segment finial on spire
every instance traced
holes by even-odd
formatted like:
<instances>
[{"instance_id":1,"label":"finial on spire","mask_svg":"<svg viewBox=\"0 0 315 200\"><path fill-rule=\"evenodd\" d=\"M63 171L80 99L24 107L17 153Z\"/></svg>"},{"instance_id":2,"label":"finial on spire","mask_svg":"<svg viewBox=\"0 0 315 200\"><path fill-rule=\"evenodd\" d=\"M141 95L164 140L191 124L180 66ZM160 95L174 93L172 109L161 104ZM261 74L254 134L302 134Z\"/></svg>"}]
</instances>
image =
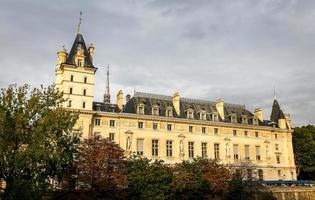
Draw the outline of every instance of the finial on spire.
<instances>
[{"instance_id":1,"label":"finial on spire","mask_svg":"<svg viewBox=\"0 0 315 200\"><path fill-rule=\"evenodd\" d=\"M109 81L109 65L108 63L107 70L107 75L105 88L104 99L104 103L110 103L110 96Z\"/></svg>"},{"instance_id":2,"label":"finial on spire","mask_svg":"<svg viewBox=\"0 0 315 200\"><path fill-rule=\"evenodd\" d=\"M80 28L82 21L82 11L81 9L80 14L79 20L77 33L80 33Z\"/></svg>"},{"instance_id":3,"label":"finial on spire","mask_svg":"<svg viewBox=\"0 0 315 200\"><path fill-rule=\"evenodd\" d=\"M276 98L276 89L274 85L274 101Z\"/></svg>"}]
</instances>

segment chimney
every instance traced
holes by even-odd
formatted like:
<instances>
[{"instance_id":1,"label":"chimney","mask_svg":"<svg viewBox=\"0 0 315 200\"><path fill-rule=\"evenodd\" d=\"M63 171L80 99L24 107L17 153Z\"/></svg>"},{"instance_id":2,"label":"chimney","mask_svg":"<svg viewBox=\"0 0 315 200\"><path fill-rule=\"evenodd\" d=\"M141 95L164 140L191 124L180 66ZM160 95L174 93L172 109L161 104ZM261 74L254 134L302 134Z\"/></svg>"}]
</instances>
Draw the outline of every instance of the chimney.
<instances>
[{"instance_id":1,"label":"chimney","mask_svg":"<svg viewBox=\"0 0 315 200\"><path fill-rule=\"evenodd\" d=\"M289 113L285 113L287 114L283 114L285 115L285 119L286 119L287 126L289 129L290 131L292 127L292 125L291 118Z\"/></svg>"},{"instance_id":2,"label":"chimney","mask_svg":"<svg viewBox=\"0 0 315 200\"><path fill-rule=\"evenodd\" d=\"M286 127L286 120L284 119L278 119L278 127L281 129L286 129L287 125Z\"/></svg>"},{"instance_id":3,"label":"chimney","mask_svg":"<svg viewBox=\"0 0 315 200\"><path fill-rule=\"evenodd\" d=\"M254 116L260 120L261 121L263 121L263 112L261 108L256 108L254 112Z\"/></svg>"},{"instance_id":4,"label":"chimney","mask_svg":"<svg viewBox=\"0 0 315 200\"><path fill-rule=\"evenodd\" d=\"M178 116L180 115L180 96L178 92L176 92L172 97L172 99L173 105Z\"/></svg>"},{"instance_id":5,"label":"chimney","mask_svg":"<svg viewBox=\"0 0 315 200\"><path fill-rule=\"evenodd\" d=\"M131 96L132 95L128 94L126 96L126 103L130 100Z\"/></svg>"},{"instance_id":6,"label":"chimney","mask_svg":"<svg viewBox=\"0 0 315 200\"><path fill-rule=\"evenodd\" d=\"M88 48L88 50L90 57L92 64L93 62L94 55L94 51L95 47L94 44L91 43Z\"/></svg>"},{"instance_id":7,"label":"chimney","mask_svg":"<svg viewBox=\"0 0 315 200\"><path fill-rule=\"evenodd\" d=\"M220 98L216 100L215 105L216 108L219 114L223 121L225 119L224 112L224 102L222 98Z\"/></svg>"},{"instance_id":8,"label":"chimney","mask_svg":"<svg viewBox=\"0 0 315 200\"><path fill-rule=\"evenodd\" d=\"M117 105L119 110L122 110L123 108L123 94L122 90L119 90L116 96L117 98Z\"/></svg>"},{"instance_id":9,"label":"chimney","mask_svg":"<svg viewBox=\"0 0 315 200\"><path fill-rule=\"evenodd\" d=\"M64 46L57 52L58 59L58 63L57 64L59 65L66 62L67 56L68 54Z\"/></svg>"}]
</instances>

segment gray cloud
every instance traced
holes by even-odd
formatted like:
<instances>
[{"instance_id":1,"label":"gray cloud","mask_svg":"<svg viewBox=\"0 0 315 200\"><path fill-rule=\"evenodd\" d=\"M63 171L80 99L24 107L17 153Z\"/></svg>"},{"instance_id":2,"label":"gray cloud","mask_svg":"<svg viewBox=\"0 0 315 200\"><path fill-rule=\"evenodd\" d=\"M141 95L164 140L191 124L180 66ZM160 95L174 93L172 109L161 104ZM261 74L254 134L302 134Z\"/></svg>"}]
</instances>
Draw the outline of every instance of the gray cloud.
<instances>
[{"instance_id":1,"label":"gray cloud","mask_svg":"<svg viewBox=\"0 0 315 200\"><path fill-rule=\"evenodd\" d=\"M105 66L111 64L111 89L113 98L118 88L132 94L134 89L144 91L171 95L178 90L182 96L211 100L221 97L227 102L245 104L251 111L256 107L263 107L266 118L269 117L273 96L273 88L277 87L277 96L285 112L291 112L295 126L315 122L314 117L315 107L314 80L315 70L314 66L315 40L315 2L311 0L302 1L274 0L215 1L201 0L156 0L138 1L134 0L96 1L64 1L58 0L49 2L38 0L6 0L1 2L0 11L0 65L2 69L0 76L0 87L5 87L13 83L21 84L26 83L36 86L40 84L51 84L54 80L54 69L56 62L56 52L63 44L69 50L75 37L79 11L83 9L83 19L82 30L86 43L95 43L95 64L99 69L96 75L95 100L102 100L105 76Z\"/></svg>"}]
</instances>

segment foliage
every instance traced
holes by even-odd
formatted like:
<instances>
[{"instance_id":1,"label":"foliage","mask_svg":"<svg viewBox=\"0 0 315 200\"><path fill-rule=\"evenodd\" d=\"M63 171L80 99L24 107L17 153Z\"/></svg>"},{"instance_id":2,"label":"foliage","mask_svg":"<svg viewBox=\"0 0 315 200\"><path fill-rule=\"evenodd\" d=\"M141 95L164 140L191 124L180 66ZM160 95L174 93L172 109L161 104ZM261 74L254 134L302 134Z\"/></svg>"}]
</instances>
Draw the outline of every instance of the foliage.
<instances>
[{"instance_id":1,"label":"foliage","mask_svg":"<svg viewBox=\"0 0 315 200\"><path fill-rule=\"evenodd\" d=\"M130 199L156 199L154 200L163 199L169 199L170 188L170 184L172 180L172 172L170 167L163 164L163 161L159 161L157 160L151 163L150 162L152 161L146 158L140 158L134 157L129 160L128 177L128 191Z\"/></svg>"},{"instance_id":2,"label":"foliage","mask_svg":"<svg viewBox=\"0 0 315 200\"><path fill-rule=\"evenodd\" d=\"M49 179L57 179L61 177L63 173L69 169L73 159L74 146L79 140L78 134L73 132L73 127L77 119L78 115L67 111L60 106L64 101L62 98L62 94L55 91L54 86L50 86L46 88L32 89L27 85L20 87L13 85L0 90L0 175L6 182L6 186L4 199L15 199L19 197L15 195L23 195L23 199L33 199L40 198L39 191L43 191L47 189ZM24 188L26 184L29 188Z\"/></svg>"},{"instance_id":3,"label":"foliage","mask_svg":"<svg viewBox=\"0 0 315 200\"><path fill-rule=\"evenodd\" d=\"M72 198L75 196L81 196L80 199L86 199L83 195L90 194L94 194L91 196L87 195L88 199L94 196L95 198L100 199L111 194L115 194L124 189L127 185L127 168L123 150L116 144L108 139L109 138L104 139L98 136L93 138L85 139L79 144L77 152L77 158L74 163L72 171L63 178L63 187L72 190L76 189L76 191L66 198Z\"/></svg>"},{"instance_id":4,"label":"foliage","mask_svg":"<svg viewBox=\"0 0 315 200\"><path fill-rule=\"evenodd\" d=\"M315 180L315 131L315 127L311 125L307 125L309 126L295 127L292 135L293 145L295 155L295 159L298 172L298 178L300 179Z\"/></svg>"}]
</instances>

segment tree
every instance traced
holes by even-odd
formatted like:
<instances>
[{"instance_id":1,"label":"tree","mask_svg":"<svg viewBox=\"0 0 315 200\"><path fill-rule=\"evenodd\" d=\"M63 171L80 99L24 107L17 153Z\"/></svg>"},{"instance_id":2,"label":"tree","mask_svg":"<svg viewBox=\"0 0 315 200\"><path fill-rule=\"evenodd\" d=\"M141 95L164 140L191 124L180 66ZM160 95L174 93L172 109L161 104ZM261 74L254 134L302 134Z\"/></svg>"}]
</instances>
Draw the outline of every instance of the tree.
<instances>
[{"instance_id":1,"label":"tree","mask_svg":"<svg viewBox=\"0 0 315 200\"><path fill-rule=\"evenodd\" d=\"M72 190L68 196L60 195L67 199L75 199L74 197L79 195L81 199L106 199L105 197L112 199L112 198L116 199L123 198L120 194L127 185L127 171L126 160L124 160L124 150L120 148L117 144L109 140L108 138L104 139L97 135L96 137L85 139L79 145L76 152L77 157L74 163L74 167L72 173L66 175L63 186L64 187ZM74 181L75 185L72 184Z\"/></svg>"},{"instance_id":2,"label":"tree","mask_svg":"<svg viewBox=\"0 0 315 200\"><path fill-rule=\"evenodd\" d=\"M301 179L306 179L315 180L315 131L315 127L311 125L306 126L298 127L294 128L294 132L292 134L293 145L295 157L296 167L297 165L298 178Z\"/></svg>"},{"instance_id":3,"label":"tree","mask_svg":"<svg viewBox=\"0 0 315 200\"><path fill-rule=\"evenodd\" d=\"M129 160L128 175L128 191L130 199L153 199L157 200L161 199L169 199L170 193L170 184L172 180L172 171L170 167L163 164L163 161L157 160L153 162L146 158L142 158L134 157Z\"/></svg>"},{"instance_id":4,"label":"tree","mask_svg":"<svg viewBox=\"0 0 315 200\"><path fill-rule=\"evenodd\" d=\"M65 101L62 97L62 93L57 92L53 86L32 89L27 85L19 87L13 85L6 88L1 89L0 94L0 177L4 179L6 183L6 188L4 194L4 199L39 199L43 193L48 187L50 180L61 178L62 174L70 168L73 158L74 146L79 140L79 133L72 131L78 116L76 113L70 112L61 107L62 103Z\"/></svg>"}]
</instances>

